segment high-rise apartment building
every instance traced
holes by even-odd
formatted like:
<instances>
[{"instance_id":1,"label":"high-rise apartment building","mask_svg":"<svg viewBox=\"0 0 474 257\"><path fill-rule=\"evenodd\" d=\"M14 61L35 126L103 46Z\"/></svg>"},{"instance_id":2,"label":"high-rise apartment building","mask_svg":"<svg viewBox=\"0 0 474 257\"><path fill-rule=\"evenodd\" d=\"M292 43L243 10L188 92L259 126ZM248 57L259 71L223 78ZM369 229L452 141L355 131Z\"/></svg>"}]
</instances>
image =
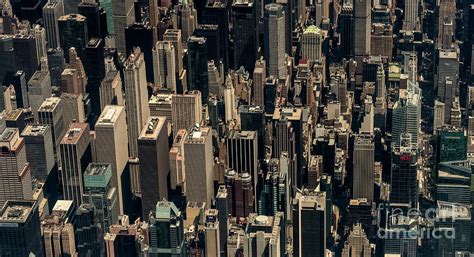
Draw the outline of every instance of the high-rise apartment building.
<instances>
[{"instance_id":1,"label":"high-rise apartment building","mask_svg":"<svg viewBox=\"0 0 474 257\"><path fill-rule=\"evenodd\" d=\"M21 134L21 137L24 138L25 143L26 155L27 160L30 166L31 174L32 179L37 179L42 181L46 181L50 172L55 164L53 148L53 138L51 128L48 124L37 124L35 125L27 125Z\"/></svg>"},{"instance_id":2,"label":"high-rise apartment building","mask_svg":"<svg viewBox=\"0 0 474 257\"><path fill-rule=\"evenodd\" d=\"M264 57L266 61L268 74L269 76L273 76L277 78L286 78L287 74L285 43L286 38L285 27L285 12L283 6L279 4L268 4L265 6L264 25Z\"/></svg>"},{"instance_id":3,"label":"high-rise apartment building","mask_svg":"<svg viewBox=\"0 0 474 257\"><path fill-rule=\"evenodd\" d=\"M148 119L146 124L138 137L138 156L140 160L139 166L140 170L140 181L142 197L142 212L145 217L155 208L157 202L168 197L168 179L170 161L168 143L168 123L165 117L159 117L151 116Z\"/></svg>"},{"instance_id":4,"label":"high-rise apartment building","mask_svg":"<svg viewBox=\"0 0 474 257\"><path fill-rule=\"evenodd\" d=\"M184 144L185 161L186 169L186 197L188 202L194 202L211 203L214 196L214 191L213 182L214 178L213 171L213 163L212 138L211 129L208 127L201 127L198 125L191 128Z\"/></svg>"},{"instance_id":5,"label":"high-rise apartment building","mask_svg":"<svg viewBox=\"0 0 474 257\"><path fill-rule=\"evenodd\" d=\"M32 256L41 257L45 256L41 236L40 221L38 209L38 204L34 201L22 201L8 200L1 206L3 206L0 210L0 256Z\"/></svg>"},{"instance_id":6,"label":"high-rise apartment building","mask_svg":"<svg viewBox=\"0 0 474 257\"><path fill-rule=\"evenodd\" d=\"M355 136L354 142L353 163L354 170L353 175L353 198L365 198L370 201L374 201L374 184L375 162L374 152L375 150L373 135L369 134L359 134Z\"/></svg>"},{"instance_id":7,"label":"high-rise apartment building","mask_svg":"<svg viewBox=\"0 0 474 257\"><path fill-rule=\"evenodd\" d=\"M32 199L33 194L32 189L32 179L29 164L26 158L26 150L24 144L24 139L20 137L19 130L16 128L0 128L0 147L2 150L0 154L0 205L4 205L7 200L15 200Z\"/></svg>"},{"instance_id":8,"label":"high-rise apartment building","mask_svg":"<svg viewBox=\"0 0 474 257\"><path fill-rule=\"evenodd\" d=\"M87 123L71 123L65 135L60 142L61 164L61 179L63 187L64 198L68 200L73 200L76 205L80 205L82 202L82 196L84 192L83 174L86 170L87 166L92 160L90 141L91 140L89 126Z\"/></svg>"},{"instance_id":9,"label":"high-rise apartment building","mask_svg":"<svg viewBox=\"0 0 474 257\"><path fill-rule=\"evenodd\" d=\"M123 203L122 176L127 164L129 155L128 149L127 125L126 120L125 107L119 106L108 105L104 109L97 122L96 121L95 130L96 135L95 144L100 147L96 147L97 162L104 163L110 163L112 168L112 186L116 188L118 197L120 214L123 214Z\"/></svg>"}]
</instances>

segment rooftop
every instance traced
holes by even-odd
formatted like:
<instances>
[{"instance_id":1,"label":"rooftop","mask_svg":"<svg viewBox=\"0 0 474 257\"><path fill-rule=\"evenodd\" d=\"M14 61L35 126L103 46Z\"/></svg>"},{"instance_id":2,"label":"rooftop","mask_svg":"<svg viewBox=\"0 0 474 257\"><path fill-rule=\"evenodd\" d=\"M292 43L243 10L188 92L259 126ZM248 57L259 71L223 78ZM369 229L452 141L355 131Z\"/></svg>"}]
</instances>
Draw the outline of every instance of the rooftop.
<instances>
[{"instance_id":1,"label":"rooftop","mask_svg":"<svg viewBox=\"0 0 474 257\"><path fill-rule=\"evenodd\" d=\"M164 126L166 121L166 117L160 117L152 116L147 119L147 122L145 126L142 130L140 134L138 139L140 140L153 139L157 139L160 132L162 130Z\"/></svg>"},{"instance_id":2,"label":"rooftop","mask_svg":"<svg viewBox=\"0 0 474 257\"><path fill-rule=\"evenodd\" d=\"M111 105L107 105L102 112L98 120L97 121L96 126L97 126L114 123L118 118L120 114L124 108L123 106Z\"/></svg>"},{"instance_id":3,"label":"rooftop","mask_svg":"<svg viewBox=\"0 0 474 257\"><path fill-rule=\"evenodd\" d=\"M53 112L59 104L61 100L59 97L50 97L46 99L45 99L41 105L38 110L38 112Z\"/></svg>"},{"instance_id":4,"label":"rooftop","mask_svg":"<svg viewBox=\"0 0 474 257\"><path fill-rule=\"evenodd\" d=\"M6 223L25 223L30 215L32 211L36 206L36 201L10 201L8 200L0 211L0 227Z\"/></svg>"},{"instance_id":5,"label":"rooftop","mask_svg":"<svg viewBox=\"0 0 474 257\"><path fill-rule=\"evenodd\" d=\"M41 136L45 135L45 134L48 129L49 125L43 124L37 124L33 125L28 125L26 126L21 134L22 137L29 136L35 136L33 137Z\"/></svg>"},{"instance_id":6,"label":"rooftop","mask_svg":"<svg viewBox=\"0 0 474 257\"><path fill-rule=\"evenodd\" d=\"M86 123L71 123L68 130L65 135L61 141L61 144L76 144L79 140L83 134L86 129L90 126Z\"/></svg>"}]
</instances>

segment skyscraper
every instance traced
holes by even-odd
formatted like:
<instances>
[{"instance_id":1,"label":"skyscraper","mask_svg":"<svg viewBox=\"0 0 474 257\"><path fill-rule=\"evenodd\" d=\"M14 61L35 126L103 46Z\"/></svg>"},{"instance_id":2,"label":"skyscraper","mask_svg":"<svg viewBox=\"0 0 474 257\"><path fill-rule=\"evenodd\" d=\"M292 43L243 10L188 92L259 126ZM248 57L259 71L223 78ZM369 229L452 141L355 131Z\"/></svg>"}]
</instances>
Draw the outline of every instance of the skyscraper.
<instances>
[{"instance_id":1,"label":"skyscraper","mask_svg":"<svg viewBox=\"0 0 474 257\"><path fill-rule=\"evenodd\" d=\"M400 146L400 137L402 133L407 132L411 134L411 141L412 145L418 145L420 138L419 133L420 135L421 107L421 101L419 89L414 83L408 82L409 89L400 97L393 107L392 116L392 146Z\"/></svg>"},{"instance_id":2,"label":"skyscraper","mask_svg":"<svg viewBox=\"0 0 474 257\"><path fill-rule=\"evenodd\" d=\"M19 201L9 200L3 204L0 213L0 256L31 256L31 254L37 257L44 257L44 252L41 237L40 220L38 210L38 204L34 201Z\"/></svg>"},{"instance_id":3,"label":"skyscraper","mask_svg":"<svg viewBox=\"0 0 474 257\"><path fill-rule=\"evenodd\" d=\"M178 129L183 129L188 130L196 124L200 124L202 119L202 102L201 95L200 91L191 91L186 94L182 95L172 95L172 113L173 135L177 135Z\"/></svg>"},{"instance_id":4,"label":"skyscraper","mask_svg":"<svg viewBox=\"0 0 474 257\"><path fill-rule=\"evenodd\" d=\"M96 212L96 218L100 229L100 233L104 233L108 230L109 226L118 222L119 208L119 202L117 189L112 185L112 167L110 164L98 163L90 163L87 168L84 174L84 193L82 197L84 203L94 205Z\"/></svg>"},{"instance_id":5,"label":"skyscraper","mask_svg":"<svg viewBox=\"0 0 474 257\"><path fill-rule=\"evenodd\" d=\"M262 108L264 107L264 90L266 79L266 61L261 59L256 61L255 68L253 72L254 92L255 92L254 97L254 104Z\"/></svg>"},{"instance_id":6,"label":"skyscraper","mask_svg":"<svg viewBox=\"0 0 474 257\"><path fill-rule=\"evenodd\" d=\"M245 1L243 0L234 0L232 6L232 20L233 30L234 48L233 65L231 65L234 69L238 69L240 66L244 66L247 71L252 71L254 67L258 49L258 28L259 26L257 20L258 15L257 12L257 2L252 0Z\"/></svg>"},{"instance_id":7,"label":"skyscraper","mask_svg":"<svg viewBox=\"0 0 474 257\"><path fill-rule=\"evenodd\" d=\"M147 118L150 116L150 111L148 105L148 97L146 75L146 66L143 53L141 52L140 48L136 48L128 58L124 66L126 110L128 133L129 155L130 159L136 159L138 156L138 152L137 139L141 130L146 123ZM132 191L136 193L140 193L140 183L138 167L133 167L131 171Z\"/></svg>"},{"instance_id":8,"label":"skyscraper","mask_svg":"<svg viewBox=\"0 0 474 257\"><path fill-rule=\"evenodd\" d=\"M58 25L60 38L60 45L63 50L66 62L69 62L69 49L73 46L76 50L80 59L84 61L85 55L85 49L87 44L89 40L86 17L79 14L70 14L59 17L58 21Z\"/></svg>"},{"instance_id":9,"label":"skyscraper","mask_svg":"<svg viewBox=\"0 0 474 257\"><path fill-rule=\"evenodd\" d=\"M34 113L37 119L36 112L46 98L50 97L52 95L51 80L50 76L49 71L36 71L28 82L28 102L31 109Z\"/></svg>"},{"instance_id":10,"label":"skyscraper","mask_svg":"<svg viewBox=\"0 0 474 257\"><path fill-rule=\"evenodd\" d=\"M419 15L418 14L419 0L407 0L406 2L405 0L404 13L404 29L410 31L414 31L416 28Z\"/></svg>"},{"instance_id":11,"label":"skyscraper","mask_svg":"<svg viewBox=\"0 0 474 257\"><path fill-rule=\"evenodd\" d=\"M214 209L207 209L205 215L206 215L205 220L205 244L206 256L211 257L218 257L221 255L220 244L220 234L219 219L218 210Z\"/></svg>"},{"instance_id":12,"label":"skyscraper","mask_svg":"<svg viewBox=\"0 0 474 257\"><path fill-rule=\"evenodd\" d=\"M355 136L354 142L353 163L353 197L351 198L365 198L370 201L374 201L374 182L375 164L374 149L375 147L373 139L373 135L369 134L359 134Z\"/></svg>"},{"instance_id":13,"label":"skyscraper","mask_svg":"<svg viewBox=\"0 0 474 257\"><path fill-rule=\"evenodd\" d=\"M207 103L208 98L209 94L208 75L208 68L207 63L208 59L207 48L207 39L203 37L199 37L191 36L188 40L187 68L187 74L188 90L198 90L201 92L202 102Z\"/></svg>"},{"instance_id":14,"label":"skyscraper","mask_svg":"<svg viewBox=\"0 0 474 257\"><path fill-rule=\"evenodd\" d=\"M320 60L322 56L322 49L323 37L321 29L314 25L306 27L304 31L301 39L302 49L301 51L302 59L307 60L311 63L315 62L316 60Z\"/></svg>"},{"instance_id":15,"label":"skyscraper","mask_svg":"<svg viewBox=\"0 0 474 257\"><path fill-rule=\"evenodd\" d=\"M113 19L114 27L114 33L116 37L116 46L118 51L122 53L126 53L125 30L127 27L135 22L135 18L134 1L132 0L111 0L112 8L112 12L111 14Z\"/></svg>"},{"instance_id":16,"label":"skyscraper","mask_svg":"<svg viewBox=\"0 0 474 257\"><path fill-rule=\"evenodd\" d=\"M167 29L164 34L163 37L163 41L167 41L172 43L174 47L175 54L175 58L176 70L177 76L179 76L183 69L183 46L181 30L173 29Z\"/></svg>"},{"instance_id":17,"label":"skyscraper","mask_svg":"<svg viewBox=\"0 0 474 257\"><path fill-rule=\"evenodd\" d=\"M179 129L173 141L173 144L171 148L169 153L170 163L169 168L170 166L170 171L171 189L183 192L185 188L185 177L186 171L185 166L184 145L187 135L187 130L183 129Z\"/></svg>"},{"instance_id":18,"label":"skyscraper","mask_svg":"<svg viewBox=\"0 0 474 257\"><path fill-rule=\"evenodd\" d=\"M32 77L36 70L38 70L39 64L37 48L35 36L32 34L23 34L17 33L13 38L14 57L15 57L16 70L24 70L25 74L25 77L27 81Z\"/></svg>"},{"instance_id":19,"label":"skyscraper","mask_svg":"<svg viewBox=\"0 0 474 257\"><path fill-rule=\"evenodd\" d=\"M140 169L140 181L142 197L142 212L144 216L148 215L154 208L157 202L161 199L168 198L168 185L167 180L169 172L169 166L170 162L168 144L168 123L165 117L158 117L150 116L138 137L138 156L141 161L139 165Z\"/></svg>"},{"instance_id":20,"label":"skyscraper","mask_svg":"<svg viewBox=\"0 0 474 257\"><path fill-rule=\"evenodd\" d=\"M401 135L400 147L394 149L392 153L391 168L391 177L390 200L392 204L401 204L407 206L413 207L417 206L418 200L418 184L417 177L418 167L417 162L418 160L417 151L411 143L410 134L405 133Z\"/></svg>"},{"instance_id":21,"label":"skyscraper","mask_svg":"<svg viewBox=\"0 0 474 257\"><path fill-rule=\"evenodd\" d=\"M32 181L29 164L26 158L26 150L24 144L24 139L20 137L19 132L17 128L2 128L0 127L0 146L2 150L0 156L0 205L4 205L8 200L12 200L32 199L33 194L32 189Z\"/></svg>"},{"instance_id":22,"label":"skyscraper","mask_svg":"<svg viewBox=\"0 0 474 257\"><path fill-rule=\"evenodd\" d=\"M229 130L226 141L227 151L227 162L228 168L232 169L239 173L248 173L252 176L253 184L254 189L256 190L257 182L258 178L258 174L260 170L258 163L258 152L257 131L245 131ZM256 195L256 191L254 194Z\"/></svg>"},{"instance_id":23,"label":"skyscraper","mask_svg":"<svg viewBox=\"0 0 474 257\"><path fill-rule=\"evenodd\" d=\"M59 145L69 125L65 123L63 112L64 112L64 108L62 108L62 103L60 97L49 97L44 101L38 109L38 122L41 124L48 124L51 128L53 139L53 148L55 156L55 160L59 161L60 157L59 150Z\"/></svg>"},{"instance_id":24,"label":"skyscraper","mask_svg":"<svg viewBox=\"0 0 474 257\"><path fill-rule=\"evenodd\" d=\"M48 124L38 124L36 125L27 125L21 134L25 141L26 157L28 162L30 166L31 174L32 179L37 179L42 181L46 181L50 172L55 164L54 158L53 145L53 140L51 128Z\"/></svg>"},{"instance_id":25,"label":"skyscraper","mask_svg":"<svg viewBox=\"0 0 474 257\"><path fill-rule=\"evenodd\" d=\"M269 4L265 6L264 27L264 55L267 65L268 75L278 78L286 78L287 74L285 43L286 38L285 27L285 12L282 5L278 4Z\"/></svg>"},{"instance_id":26,"label":"skyscraper","mask_svg":"<svg viewBox=\"0 0 474 257\"><path fill-rule=\"evenodd\" d=\"M90 132L88 123L71 123L66 134L62 139L60 144L61 160L62 168L61 175L62 185L63 183L64 198L68 200L73 200L76 205L80 205L82 202L82 196L84 192L83 175L86 170L88 163L92 160L90 144Z\"/></svg>"},{"instance_id":27,"label":"skyscraper","mask_svg":"<svg viewBox=\"0 0 474 257\"><path fill-rule=\"evenodd\" d=\"M150 225L149 232L150 242L149 247L151 248L149 252L167 252L170 257L186 257L186 249L183 224L184 225L183 217L181 211L176 207L174 203L164 200L157 203L155 211L149 215Z\"/></svg>"},{"instance_id":28,"label":"skyscraper","mask_svg":"<svg viewBox=\"0 0 474 257\"><path fill-rule=\"evenodd\" d=\"M192 202L211 203L214 197L213 176L213 163L212 140L211 129L208 127L201 127L198 125L190 129L184 145L186 172L186 181L188 182L186 185L186 198L188 202Z\"/></svg>"},{"instance_id":29,"label":"skyscraper","mask_svg":"<svg viewBox=\"0 0 474 257\"><path fill-rule=\"evenodd\" d=\"M153 55L152 51L155 45L153 43L153 30L148 22L136 22L126 27L125 32L125 36L126 54L129 55L133 53L135 48L140 48L140 50L143 55L144 59L146 71L146 81L151 83L154 82L153 59Z\"/></svg>"},{"instance_id":30,"label":"skyscraper","mask_svg":"<svg viewBox=\"0 0 474 257\"><path fill-rule=\"evenodd\" d=\"M99 88L100 101L101 107L101 111L103 111L107 105L124 105L124 102L122 88L122 80L120 74L117 70L109 70L103 79Z\"/></svg>"},{"instance_id":31,"label":"skyscraper","mask_svg":"<svg viewBox=\"0 0 474 257\"><path fill-rule=\"evenodd\" d=\"M96 121L95 130L96 135L95 144L100 147L96 147L97 161L103 163L110 163L112 167L112 186L116 188L118 197L120 214L123 214L123 201L122 176L128 161L129 154L128 153L128 146L127 127L125 109L123 106L114 106L110 105L105 107L97 122Z\"/></svg>"},{"instance_id":32,"label":"skyscraper","mask_svg":"<svg viewBox=\"0 0 474 257\"><path fill-rule=\"evenodd\" d=\"M227 247L228 227L228 214L229 214L228 210L227 199L228 195L227 190L225 186L219 186L218 191L216 197L216 207L218 212L219 228L219 238L220 248L221 252L226 252Z\"/></svg>"},{"instance_id":33,"label":"skyscraper","mask_svg":"<svg viewBox=\"0 0 474 257\"><path fill-rule=\"evenodd\" d=\"M459 64L458 55L455 51L441 50L439 51L437 71L435 77L435 85L437 88L437 95L440 100L445 103L445 117L444 119L447 124L449 120L450 122L451 111L456 93L456 89L458 81L459 71Z\"/></svg>"},{"instance_id":34,"label":"skyscraper","mask_svg":"<svg viewBox=\"0 0 474 257\"><path fill-rule=\"evenodd\" d=\"M437 131L436 142L436 163L452 161L457 161L466 160L467 156L467 137L466 132L463 128L444 127Z\"/></svg>"},{"instance_id":35,"label":"skyscraper","mask_svg":"<svg viewBox=\"0 0 474 257\"><path fill-rule=\"evenodd\" d=\"M44 26L46 31L47 43L47 47L55 49L55 48L59 47L60 43L60 37L59 32L58 21L59 17L64 16L64 7L63 0L49 0L47 4L43 8L43 18Z\"/></svg>"},{"instance_id":36,"label":"skyscraper","mask_svg":"<svg viewBox=\"0 0 474 257\"><path fill-rule=\"evenodd\" d=\"M329 228L327 226L325 217L328 210L326 204L326 192L316 192L304 191L302 192L297 192L295 199L295 204L293 212L293 236L295 244L293 245L294 257L303 257L308 256L323 257L326 246L326 232Z\"/></svg>"},{"instance_id":37,"label":"skyscraper","mask_svg":"<svg viewBox=\"0 0 474 257\"><path fill-rule=\"evenodd\" d=\"M371 43L370 39L371 33L371 13L372 1L358 0L354 0L353 5L354 18L353 23L354 21L353 41L353 45L354 49L353 52L355 56L361 56L370 55Z\"/></svg>"},{"instance_id":38,"label":"skyscraper","mask_svg":"<svg viewBox=\"0 0 474 257\"><path fill-rule=\"evenodd\" d=\"M176 94L176 62L174 45L170 42L164 41L158 41L153 49L153 60L154 82L156 87L167 88L175 92Z\"/></svg>"},{"instance_id":39,"label":"skyscraper","mask_svg":"<svg viewBox=\"0 0 474 257\"><path fill-rule=\"evenodd\" d=\"M221 1L207 1L207 2L205 7L203 11L203 24L212 24L217 25L218 35L218 46L220 47L215 50L219 50L219 54L220 58L214 62L218 63L222 57L222 63L224 64L224 68L226 71L229 67L229 24L228 19L231 2ZM199 27L196 29L199 30Z\"/></svg>"}]
</instances>

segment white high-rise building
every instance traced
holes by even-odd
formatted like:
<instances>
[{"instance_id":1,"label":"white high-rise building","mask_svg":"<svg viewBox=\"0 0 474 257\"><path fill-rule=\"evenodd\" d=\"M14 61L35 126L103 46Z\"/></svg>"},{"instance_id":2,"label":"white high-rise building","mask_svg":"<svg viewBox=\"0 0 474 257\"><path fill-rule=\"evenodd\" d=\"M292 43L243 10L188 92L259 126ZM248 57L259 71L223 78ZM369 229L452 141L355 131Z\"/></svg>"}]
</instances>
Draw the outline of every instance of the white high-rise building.
<instances>
[{"instance_id":1,"label":"white high-rise building","mask_svg":"<svg viewBox=\"0 0 474 257\"><path fill-rule=\"evenodd\" d=\"M213 163L212 138L211 129L208 127L203 127L195 126L189 130L189 134L185 140L184 145L186 173L186 196L188 202L212 203L213 198L215 197L213 182L214 178L213 171Z\"/></svg>"},{"instance_id":2,"label":"white high-rise building","mask_svg":"<svg viewBox=\"0 0 474 257\"><path fill-rule=\"evenodd\" d=\"M285 27L285 12L282 5L273 3L265 5L264 26L264 55L267 65L268 75L278 78L286 78L287 74L285 44L286 40Z\"/></svg>"},{"instance_id":3,"label":"white high-rise building","mask_svg":"<svg viewBox=\"0 0 474 257\"><path fill-rule=\"evenodd\" d=\"M176 92L176 75L175 52L174 45L170 42L162 41L158 41L153 49L153 55L154 81L156 87L165 88L171 89L172 91Z\"/></svg>"},{"instance_id":4,"label":"white high-rise building","mask_svg":"<svg viewBox=\"0 0 474 257\"><path fill-rule=\"evenodd\" d=\"M102 163L110 163L112 167L112 185L118 190L119 205L120 213L123 213L122 178L123 172L127 164L129 155L128 150L127 124L126 121L125 107L121 106L107 105L104 109L95 125L95 131L96 135L95 144L99 147L96 147L96 161Z\"/></svg>"}]
</instances>

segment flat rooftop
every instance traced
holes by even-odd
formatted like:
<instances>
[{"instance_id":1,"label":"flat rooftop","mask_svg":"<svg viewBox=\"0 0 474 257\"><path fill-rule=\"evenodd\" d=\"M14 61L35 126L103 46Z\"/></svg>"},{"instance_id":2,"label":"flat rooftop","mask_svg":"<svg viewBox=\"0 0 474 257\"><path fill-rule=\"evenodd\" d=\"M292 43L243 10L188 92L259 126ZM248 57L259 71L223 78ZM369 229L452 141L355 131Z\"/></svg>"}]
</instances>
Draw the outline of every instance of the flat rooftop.
<instances>
[{"instance_id":1,"label":"flat rooftop","mask_svg":"<svg viewBox=\"0 0 474 257\"><path fill-rule=\"evenodd\" d=\"M124 106L111 105L107 105L102 112L98 120L97 121L96 126L104 125L105 124L110 124L115 123L118 118L123 110L124 110Z\"/></svg>"},{"instance_id":2,"label":"flat rooftop","mask_svg":"<svg viewBox=\"0 0 474 257\"><path fill-rule=\"evenodd\" d=\"M47 130L48 130L49 125L43 124L37 124L33 125L28 125L26 126L21 134L22 137L28 137L26 136L34 137L41 136L45 135Z\"/></svg>"},{"instance_id":3,"label":"flat rooftop","mask_svg":"<svg viewBox=\"0 0 474 257\"><path fill-rule=\"evenodd\" d=\"M83 134L86 129L88 128L88 124L86 123L71 123L68 130L65 135L62 139L60 143L63 144L76 144L79 140Z\"/></svg>"},{"instance_id":4,"label":"flat rooftop","mask_svg":"<svg viewBox=\"0 0 474 257\"><path fill-rule=\"evenodd\" d=\"M7 201L3 207L0 211L0 224L5 223L25 223L32 212L36 205L36 201Z\"/></svg>"}]
</instances>

